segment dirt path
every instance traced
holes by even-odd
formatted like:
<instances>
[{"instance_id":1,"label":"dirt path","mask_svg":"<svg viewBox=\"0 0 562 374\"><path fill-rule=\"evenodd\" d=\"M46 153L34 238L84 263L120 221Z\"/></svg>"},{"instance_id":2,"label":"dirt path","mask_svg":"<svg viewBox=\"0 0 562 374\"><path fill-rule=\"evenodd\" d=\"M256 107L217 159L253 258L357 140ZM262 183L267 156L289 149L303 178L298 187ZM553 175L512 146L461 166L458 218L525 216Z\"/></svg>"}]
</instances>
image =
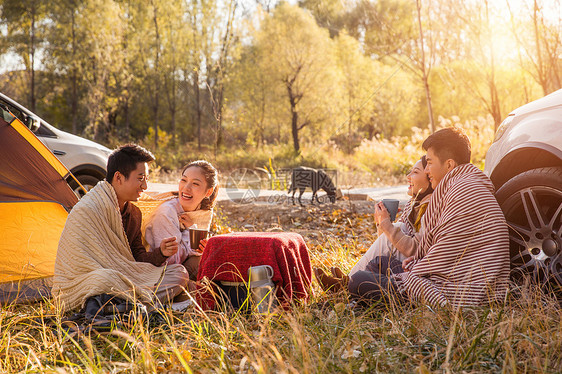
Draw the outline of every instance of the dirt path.
<instances>
[{"instance_id":1,"label":"dirt path","mask_svg":"<svg viewBox=\"0 0 562 374\"><path fill-rule=\"evenodd\" d=\"M334 204L322 204L299 206L285 203L281 204L255 203L242 204L228 201L219 201L217 208L217 219L218 231L230 229L234 231L287 231L301 233L309 245L324 243L327 236L355 242L359 250L366 250L374 240L376 232L372 214L375 202L366 200L356 201L347 200L338 201Z\"/></svg>"},{"instance_id":2,"label":"dirt path","mask_svg":"<svg viewBox=\"0 0 562 374\"><path fill-rule=\"evenodd\" d=\"M400 200L402 209L408 198L406 192L407 186L403 185L347 190L342 191L344 195L344 199L339 199L334 203L310 204L311 192L306 192L303 198L304 206L294 205L284 192L263 190L246 194L241 190L234 191L219 190L216 217L214 224L216 233L225 233L231 231L261 231L268 232L283 231L300 233L310 246L326 243L326 239L330 237L345 242L353 243L355 248L361 252L366 251L377 236L372 214L374 210L375 201L384 198L395 198ZM171 191L177 188L176 184L149 183L148 191L155 192L164 192ZM325 193L319 192L320 201L328 201L325 197Z\"/></svg>"},{"instance_id":3,"label":"dirt path","mask_svg":"<svg viewBox=\"0 0 562 374\"><path fill-rule=\"evenodd\" d=\"M243 199L250 200L257 200L260 202L267 202L274 203L281 202L285 203L288 196L286 191L272 190L253 190L224 188L220 187L218 197L218 201ZM393 185L389 186L364 188L342 189L341 191L344 196L351 195L352 199L368 197L375 200L387 198L399 199L402 203L406 202L409 198L407 194L407 185ZM177 184L167 183L159 183L149 182L146 193L151 194L162 193L177 190ZM303 194L303 201L309 202L313 193L308 191ZM319 198L325 199L325 193L321 190L318 194Z\"/></svg>"}]
</instances>

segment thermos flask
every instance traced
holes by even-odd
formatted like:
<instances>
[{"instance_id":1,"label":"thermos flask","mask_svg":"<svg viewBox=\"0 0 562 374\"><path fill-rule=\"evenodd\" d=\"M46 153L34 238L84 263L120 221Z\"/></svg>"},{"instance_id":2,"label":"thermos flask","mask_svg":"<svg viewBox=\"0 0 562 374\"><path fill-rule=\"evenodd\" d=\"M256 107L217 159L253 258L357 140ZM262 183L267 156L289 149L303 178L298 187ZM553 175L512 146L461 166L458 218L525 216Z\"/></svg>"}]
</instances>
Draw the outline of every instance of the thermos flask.
<instances>
[{"instance_id":1,"label":"thermos flask","mask_svg":"<svg viewBox=\"0 0 562 374\"><path fill-rule=\"evenodd\" d=\"M249 284L252 300L255 306L255 310L259 313L268 313L271 309L277 305L277 300L275 296L276 289L272 279L274 272L273 268L268 265L252 266L248 270L249 280Z\"/></svg>"}]
</instances>

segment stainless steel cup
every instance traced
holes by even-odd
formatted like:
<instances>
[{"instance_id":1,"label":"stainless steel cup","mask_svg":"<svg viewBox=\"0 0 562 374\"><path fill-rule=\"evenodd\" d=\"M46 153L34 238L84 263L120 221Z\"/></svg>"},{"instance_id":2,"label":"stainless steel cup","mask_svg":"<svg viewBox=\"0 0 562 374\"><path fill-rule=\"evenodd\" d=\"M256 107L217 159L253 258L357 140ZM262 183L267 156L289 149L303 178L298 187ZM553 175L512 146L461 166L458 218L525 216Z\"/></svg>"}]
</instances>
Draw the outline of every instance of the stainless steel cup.
<instances>
[{"instance_id":1,"label":"stainless steel cup","mask_svg":"<svg viewBox=\"0 0 562 374\"><path fill-rule=\"evenodd\" d=\"M268 265L252 266L248 269L249 281L249 285L253 303L255 307L256 312L261 313L269 313L269 311L277 305L277 300L275 296L276 288L272 280L274 273L274 271L272 267Z\"/></svg>"},{"instance_id":2,"label":"stainless steel cup","mask_svg":"<svg viewBox=\"0 0 562 374\"><path fill-rule=\"evenodd\" d=\"M199 247L200 241L207 238L208 234L208 230L202 229L193 228L189 228L189 233L190 245L191 249L198 249Z\"/></svg>"},{"instance_id":3,"label":"stainless steel cup","mask_svg":"<svg viewBox=\"0 0 562 374\"><path fill-rule=\"evenodd\" d=\"M390 215L390 221L393 222L395 221L396 217L399 207L399 200L395 199L383 199L382 202L389 213Z\"/></svg>"}]
</instances>

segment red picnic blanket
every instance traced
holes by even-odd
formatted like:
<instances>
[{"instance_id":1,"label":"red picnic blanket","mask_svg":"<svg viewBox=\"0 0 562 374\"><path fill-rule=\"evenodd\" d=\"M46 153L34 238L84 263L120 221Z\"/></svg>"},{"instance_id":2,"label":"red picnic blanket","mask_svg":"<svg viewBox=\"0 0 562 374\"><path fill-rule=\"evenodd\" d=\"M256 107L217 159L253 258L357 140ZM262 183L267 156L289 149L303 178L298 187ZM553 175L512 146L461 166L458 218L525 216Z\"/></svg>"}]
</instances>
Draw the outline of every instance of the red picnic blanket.
<instances>
[{"instance_id":1,"label":"red picnic blanket","mask_svg":"<svg viewBox=\"0 0 562 374\"><path fill-rule=\"evenodd\" d=\"M248 269L253 266L270 265L274 271L273 281L277 287L277 297L282 305L297 299L308 299L311 293L312 270L307 247L301 235L294 233L241 232L215 236L209 239L201 259L198 274L198 281L207 276L211 281L248 282ZM204 309L214 309L214 300L211 294L207 292L199 294L198 301Z\"/></svg>"}]
</instances>

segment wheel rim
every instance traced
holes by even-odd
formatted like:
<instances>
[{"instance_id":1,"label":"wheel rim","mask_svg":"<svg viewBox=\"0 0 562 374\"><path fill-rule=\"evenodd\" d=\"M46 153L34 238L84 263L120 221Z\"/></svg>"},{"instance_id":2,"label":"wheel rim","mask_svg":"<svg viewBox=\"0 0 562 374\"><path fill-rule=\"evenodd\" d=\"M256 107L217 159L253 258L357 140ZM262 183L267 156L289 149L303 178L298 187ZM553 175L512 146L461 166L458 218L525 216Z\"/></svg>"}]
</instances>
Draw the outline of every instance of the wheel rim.
<instances>
[{"instance_id":1,"label":"wheel rim","mask_svg":"<svg viewBox=\"0 0 562 374\"><path fill-rule=\"evenodd\" d=\"M512 274L512 278L520 281L527 277L538 284L546 285L552 281L562 286L562 191L544 186L538 186L522 189L518 191L505 200L502 206L509 228Z\"/></svg>"},{"instance_id":2,"label":"wheel rim","mask_svg":"<svg viewBox=\"0 0 562 374\"><path fill-rule=\"evenodd\" d=\"M80 199L86 194L83 189L79 186L73 190L79 200ZM89 184L83 184L83 186L86 191L90 191L94 186Z\"/></svg>"}]
</instances>

